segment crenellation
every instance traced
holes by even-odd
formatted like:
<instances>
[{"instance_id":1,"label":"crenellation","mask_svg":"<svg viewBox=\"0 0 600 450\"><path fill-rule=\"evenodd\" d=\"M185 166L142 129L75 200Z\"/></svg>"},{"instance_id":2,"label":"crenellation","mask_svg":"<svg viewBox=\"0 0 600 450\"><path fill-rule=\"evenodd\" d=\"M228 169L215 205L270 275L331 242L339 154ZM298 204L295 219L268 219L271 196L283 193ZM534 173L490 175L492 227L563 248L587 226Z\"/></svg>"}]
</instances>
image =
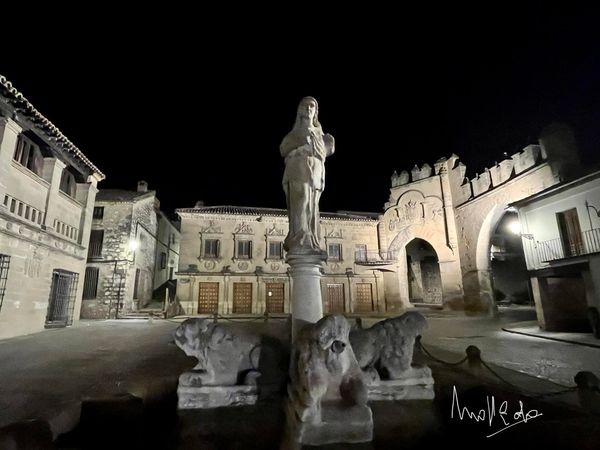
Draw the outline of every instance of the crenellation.
<instances>
[{"instance_id":1,"label":"crenellation","mask_svg":"<svg viewBox=\"0 0 600 450\"><path fill-rule=\"evenodd\" d=\"M428 163L424 163L420 170L416 164L412 170L411 169L412 177L412 181L416 181L430 177L432 174L432 168Z\"/></svg>"},{"instance_id":2,"label":"crenellation","mask_svg":"<svg viewBox=\"0 0 600 450\"><path fill-rule=\"evenodd\" d=\"M514 162L514 169L515 175L517 175L536 165L542 159L541 150L541 146L532 144L527 146L520 152L513 154L511 157Z\"/></svg>"},{"instance_id":3,"label":"crenellation","mask_svg":"<svg viewBox=\"0 0 600 450\"><path fill-rule=\"evenodd\" d=\"M471 180L471 183L473 191L473 195L476 197L486 192L491 189L491 178L489 169L486 168L482 174L476 174L475 178Z\"/></svg>"},{"instance_id":4,"label":"crenellation","mask_svg":"<svg viewBox=\"0 0 600 450\"><path fill-rule=\"evenodd\" d=\"M511 159L504 159L500 163L496 163L494 167L488 168L490 173L493 187L499 186L501 184L509 180L513 175L514 161Z\"/></svg>"}]
</instances>

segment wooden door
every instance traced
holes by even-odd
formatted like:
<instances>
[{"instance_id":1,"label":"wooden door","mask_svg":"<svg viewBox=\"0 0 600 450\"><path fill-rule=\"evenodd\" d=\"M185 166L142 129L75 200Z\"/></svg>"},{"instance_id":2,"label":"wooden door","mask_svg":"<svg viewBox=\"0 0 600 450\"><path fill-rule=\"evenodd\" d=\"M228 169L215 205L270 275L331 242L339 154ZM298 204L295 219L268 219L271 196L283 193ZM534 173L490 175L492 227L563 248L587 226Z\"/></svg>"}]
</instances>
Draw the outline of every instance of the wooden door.
<instances>
[{"instance_id":1,"label":"wooden door","mask_svg":"<svg viewBox=\"0 0 600 450\"><path fill-rule=\"evenodd\" d=\"M557 218L565 257L573 256L581 254L584 252L584 248L582 236L576 208L574 208L563 212L557 213Z\"/></svg>"},{"instance_id":2,"label":"wooden door","mask_svg":"<svg viewBox=\"0 0 600 450\"><path fill-rule=\"evenodd\" d=\"M325 308L327 313L345 313L345 308L344 285L340 283L339 284L327 284L327 303Z\"/></svg>"},{"instance_id":3,"label":"wooden door","mask_svg":"<svg viewBox=\"0 0 600 450\"><path fill-rule=\"evenodd\" d=\"M284 313L284 283L266 283L266 313Z\"/></svg>"},{"instance_id":4,"label":"wooden door","mask_svg":"<svg viewBox=\"0 0 600 450\"><path fill-rule=\"evenodd\" d=\"M233 283L233 313L239 313L252 314L252 283Z\"/></svg>"},{"instance_id":5,"label":"wooden door","mask_svg":"<svg viewBox=\"0 0 600 450\"><path fill-rule=\"evenodd\" d=\"M218 312L218 298L219 282L200 282L199 285L198 310L198 313L203 314L213 314Z\"/></svg>"},{"instance_id":6,"label":"wooden door","mask_svg":"<svg viewBox=\"0 0 600 450\"><path fill-rule=\"evenodd\" d=\"M372 287L370 283L356 283L356 303L354 308L355 312L373 312L373 304Z\"/></svg>"}]
</instances>

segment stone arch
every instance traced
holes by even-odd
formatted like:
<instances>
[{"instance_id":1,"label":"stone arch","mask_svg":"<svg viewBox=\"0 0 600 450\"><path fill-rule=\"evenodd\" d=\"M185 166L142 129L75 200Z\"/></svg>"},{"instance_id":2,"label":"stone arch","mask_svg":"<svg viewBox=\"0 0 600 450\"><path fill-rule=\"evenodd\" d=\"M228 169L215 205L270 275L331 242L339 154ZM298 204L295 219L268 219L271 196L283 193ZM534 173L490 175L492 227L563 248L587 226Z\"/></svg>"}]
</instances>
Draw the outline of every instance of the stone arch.
<instances>
[{"instance_id":1,"label":"stone arch","mask_svg":"<svg viewBox=\"0 0 600 450\"><path fill-rule=\"evenodd\" d=\"M411 304L420 304L430 306L442 306L442 290L441 275L439 263L439 258L433 247L426 241L419 238L415 238L406 244L407 270L407 277L409 296L409 300Z\"/></svg>"},{"instance_id":2,"label":"stone arch","mask_svg":"<svg viewBox=\"0 0 600 450\"><path fill-rule=\"evenodd\" d=\"M391 276L386 282L386 290L389 283L394 292L389 292L391 298L395 298L394 302L399 309L408 308L412 306L410 302L406 246L415 239L421 239L430 245L437 256L442 287L442 302L444 306L454 307L453 304L462 300L463 295L461 273L459 261L450 247L446 244L444 235L440 235L439 230L415 225L402 229L393 239L389 248L396 261L396 269L393 280Z\"/></svg>"},{"instance_id":3,"label":"stone arch","mask_svg":"<svg viewBox=\"0 0 600 450\"><path fill-rule=\"evenodd\" d=\"M493 280L490 264L490 257L491 239L494 232L509 206L504 203L498 203L493 205L484 218L478 231L475 252L475 267L470 273L466 273L464 282L465 288L465 309L475 312L486 312L490 314L495 314L497 310L495 299Z\"/></svg>"},{"instance_id":4,"label":"stone arch","mask_svg":"<svg viewBox=\"0 0 600 450\"><path fill-rule=\"evenodd\" d=\"M439 230L424 227L410 226L400 231L392 241L389 247L389 252L397 257L403 248L414 239L422 239L432 246L438 257L439 261L453 260L454 256L452 250L447 246L443 240L446 236L440 236Z\"/></svg>"},{"instance_id":5,"label":"stone arch","mask_svg":"<svg viewBox=\"0 0 600 450\"><path fill-rule=\"evenodd\" d=\"M489 255L491 238L501 219L508 209L508 205L504 204L495 204L485 217L480 228L477 241L475 262L477 271L489 271L490 263Z\"/></svg>"}]
</instances>

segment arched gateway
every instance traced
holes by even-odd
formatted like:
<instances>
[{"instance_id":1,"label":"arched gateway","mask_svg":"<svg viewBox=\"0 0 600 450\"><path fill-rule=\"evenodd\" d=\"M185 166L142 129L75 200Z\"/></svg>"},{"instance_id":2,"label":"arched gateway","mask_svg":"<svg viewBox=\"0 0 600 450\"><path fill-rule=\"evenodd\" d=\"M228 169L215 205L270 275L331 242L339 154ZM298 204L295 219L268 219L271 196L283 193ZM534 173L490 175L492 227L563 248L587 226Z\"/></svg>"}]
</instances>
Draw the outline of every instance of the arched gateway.
<instances>
[{"instance_id":1,"label":"arched gateway","mask_svg":"<svg viewBox=\"0 0 600 450\"><path fill-rule=\"evenodd\" d=\"M379 225L381 251L393 256L396 263L394 274L386 278L386 300L389 310L406 308L414 304L423 304L464 310L476 313L492 312L495 306L493 285L490 270L490 251L494 232L510 204L556 184L560 181L557 168L547 160L545 149L537 145L531 145L471 179L465 178L466 168L455 155L438 160L433 167L426 164L420 168L415 166L409 175L407 171L393 176L389 199L385 206L385 212ZM426 298L418 292L419 278L415 271L423 271L423 263L414 259L415 244L422 241L430 247L430 259L424 263L425 269L431 272L432 281L438 275L433 272L434 253L437 260L441 290L441 300L438 291Z\"/></svg>"}]
</instances>

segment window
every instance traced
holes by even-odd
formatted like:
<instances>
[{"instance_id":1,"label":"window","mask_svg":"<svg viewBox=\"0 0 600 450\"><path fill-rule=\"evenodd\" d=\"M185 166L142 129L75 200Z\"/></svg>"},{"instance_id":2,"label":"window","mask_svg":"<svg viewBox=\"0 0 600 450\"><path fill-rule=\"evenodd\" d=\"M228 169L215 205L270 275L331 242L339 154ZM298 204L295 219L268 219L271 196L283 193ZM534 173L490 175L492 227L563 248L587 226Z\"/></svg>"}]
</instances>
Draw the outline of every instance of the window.
<instances>
[{"instance_id":1,"label":"window","mask_svg":"<svg viewBox=\"0 0 600 450\"><path fill-rule=\"evenodd\" d=\"M75 198L76 188L76 183L75 176L66 168L64 168L62 173L60 185L60 190L71 197Z\"/></svg>"},{"instance_id":2,"label":"window","mask_svg":"<svg viewBox=\"0 0 600 450\"><path fill-rule=\"evenodd\" d=\"M166 269L167 265L167 255L165 252L161 252L160 257L160 269Z\"/></svg>"},{"instance_id":3,"label":"window","mask_svg":"<svg viewBox=\"0 0 600 450\"><path fill-rule=\"evenodd\" d=\"M87 267L85 274L83 294L83 299L95 299L97 296L97 289L98 281L99 269L95 267Z\"/></svg>"},{"instance_id":4,"label":"window","mask_svg":"<svg viewBox=\"0 0 600 450\"><path fill-rule=\"evenodd\" d=\"M5 291L8 274L10 260L10 256L2 254L0 254L0 309L1 311Z\"/></svg>"},{"instance_id":5,"label":"window","mask_svg":"<svg viewBox=\"0 0 600 450\"><path fill-rule=\"evenodd\" d=\"M93 218L96 219L102 219L104 214L104 207L94 207L93 214Z\"/></svg>"},{"instance_id":6,"label":"window","mask_svg":"<svg viewBox=\"0 0 600 450\"><path fill-rule=\"evenodd\" d=\"M358 244L356 245L355 254L355 261L360 262L366 262L367 260L367 246L363 244Z\"/></svg>"},{"instance_id":7,"label":"window","mask_svg":"<svg viewBox=\"0 0 600 450\"><path fill-rule=\"evenodd\" d=\"M342 259L342 249L341 244L337 243L332 243L334 244L328 244L328 259L334 261L341 261Z\"/></svg>"},{"instance_id":8,"label":"window","mask_svg":"<svg viewBox=\"0 0 600 450\"><path fill-rule=\"evenodd\" d=\"M207 239L204 243L204 258L219 258L220 242L218 239Z\"/></svg>"},{"instance_id":9,"label":"window","mask_svg":"<svg viewBox=\"0 0 600 450\"><path fill-rule=\"evenodd\" d=\"M43 157L39 147L26 137L20 134L14 156L14 160L16 161L37 175L41 177L43 164Z\"/></svg>"},{"instance_id":10,"label":"window","mask_svg":"<svg viewBox=\"0 0 600 450\"><path fill-rule=\"evenodd\" d=\"M241 241L237 241L237 258L244 259L250 259L252 256L252 241L246 240L239 240Z\"/></svg>"},{"instance_id":11,"label":"window","mask_svg":"<svg viewBox=\"0 0 600 450\"><path fill-rule=\"evenodd\" d=\"M268 243L268 259L282 259L283 251L282 242L276 241L272 241Z\"/></svg>"},{"instance_id":12,"label":"window","mask_svg":"<svg viewBox=\"0 0 600 450\"><path fill-rule=\"evenodd\" d=\"M103 242L104 230L92 230L90 236L89 246L88 251L88 258L97 258L102 256L102 250Z\"/></svg>"},{"instance_id":13,"label":"window","mask_svg":"<svg viewBox=\"0 0 600 450\"><path fill-rule=\"evenodd\" d=\"M50 290L50 295L46 321L46 328L57 327L63 327L72 324L73 318L73 313L77 290L77 286L79 274L60 269L54 269L52 276L52 280Z\"/></svg>"}]
</instances>

